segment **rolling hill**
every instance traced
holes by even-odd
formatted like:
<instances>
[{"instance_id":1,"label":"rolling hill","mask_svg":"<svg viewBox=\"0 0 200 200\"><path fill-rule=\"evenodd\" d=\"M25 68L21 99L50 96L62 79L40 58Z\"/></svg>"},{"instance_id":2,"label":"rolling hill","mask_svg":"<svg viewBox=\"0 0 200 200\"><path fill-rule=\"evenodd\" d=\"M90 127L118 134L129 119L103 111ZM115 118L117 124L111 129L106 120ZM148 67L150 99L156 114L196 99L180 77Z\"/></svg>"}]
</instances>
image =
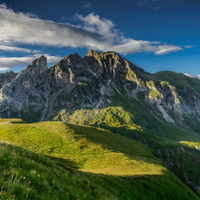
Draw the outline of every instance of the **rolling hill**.
<instances>
[{"instance_id":1,"label":"rolling hill","mask_svg":"<svg viewBox=\"0 0 200 200\"><path fill-rule=\"evenodd\" d=\"M1 188L1 199L102 199L200 199L173 174L165 168L163 163L157 158L154 150L141 143L113 133L104 129L58 122L42 122L31 124L27 124L20 120L14 119L1 119L0 124L0 141L1 139L0 150L1 174L0 178Z\"/></svg>"}]
</instances>

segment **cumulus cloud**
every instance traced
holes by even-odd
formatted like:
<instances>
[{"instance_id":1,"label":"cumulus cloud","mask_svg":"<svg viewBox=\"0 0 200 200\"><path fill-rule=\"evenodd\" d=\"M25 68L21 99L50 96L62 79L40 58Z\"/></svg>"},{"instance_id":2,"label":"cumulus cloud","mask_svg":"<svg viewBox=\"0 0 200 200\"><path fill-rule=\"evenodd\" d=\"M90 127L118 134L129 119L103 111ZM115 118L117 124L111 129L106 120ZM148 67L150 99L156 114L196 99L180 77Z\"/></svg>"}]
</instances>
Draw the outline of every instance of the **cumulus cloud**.
<instances>
[{"instance_id":1,"label":"cumulus cloud","mask_svg":"<svg viewBox=\"0 0 200 200\"><path fill-rule=\"evenodd\" d=\"M13 66L22 66L30 64L33 60L41 56L41 54L35 54L31 56L17 57L0 57L0 71L2 71L11 70ZM51 56L47 54L44 54L44 56L46 56L49 64L50 63L51 63L59 61L62 58L59 56Z\"/></svg>"},{"instance_id":2,"label":"cumulus cloud","mask_svg":"<svg viewBox=\"0 0 200 200\"><path fill-rule=\"evenodd\" d=\"M103 18L98 15L94 13L90 13L89 15L85 16L79 14L75 15L81 24L77 26L69 24L57 23L52 21L44 20L38 18L32 14L17 13L12 10L7 8L6 5L0 5L0 22L1 26L0 31L0 42L1 44L0 49L10 51L18 51L36 53L28 49L16 47L15 43L16 44L38 45L42 45L60 47L83 47L90 48L102 51L112 50L122 54L149 52L159 55L165 54L182 50L183 48L175 45L163 44L161 42L155 41L136 40L132 38L127 38L115 28L115 24L111 21L107 19Z\"/></svg>"},{"instance_id":3,"label":"cumulus cloud","mask_svg":"<svg viewBox=\"0 0 200 200\"><path fill-rule=\"evenodd\" d=\"M84 16L77 14L76 13L77 18L84 22L84 25L82 25L82 28L89 31L98 33L99 34L104 35L104 37L115 37L116 35L115 31L117 30L113 29L115 25L114 25L112 21L102 18L100 18L100 16L93 13L90 13L90 14L84 17Z\"/></svg>"},{"instance_id":4,"label":"cumulus cloud","mask_svg":"<svg viewBox=\"0 0 200 200\"><path fill-rule=\"evenodd\" d=\"M0 34L0 42L4 44L10 44L17 43L37 45L47 45L63 47L84 47L90 46L94 47L96 45L101 46L101 44L105 39L102 35L89 31L84 30L81 28L76 27L72 25L56 23L52 21L42 20L23 13L16 13L12 10L7 8L4 5L0 7L0 21L1 25Z\"/></svg>"},{"instance_id":5,"label":"cumulus cloud","mask_svg":"<svg viewBox=\"0 0 200 200\"><path fill-rule=\"evenodd\" d=\"M105 19L101 18L100 16L93 13L90 13L88 16L76 15L79 19L83 21L84 23L81 27L85 30L86 30L103 35L107 40L112 41L112 44L105 44L106 49L102 49L97 47L99 50L111 50L124 54L133 53L152 52L156 55L161 55L182 50L184 48L174 45L161 44L161 42L155 41L151 41L137 40L130 38L125 38L118 30L114 28L115 26L112 21Z\"/></svg>"}]
</instances>

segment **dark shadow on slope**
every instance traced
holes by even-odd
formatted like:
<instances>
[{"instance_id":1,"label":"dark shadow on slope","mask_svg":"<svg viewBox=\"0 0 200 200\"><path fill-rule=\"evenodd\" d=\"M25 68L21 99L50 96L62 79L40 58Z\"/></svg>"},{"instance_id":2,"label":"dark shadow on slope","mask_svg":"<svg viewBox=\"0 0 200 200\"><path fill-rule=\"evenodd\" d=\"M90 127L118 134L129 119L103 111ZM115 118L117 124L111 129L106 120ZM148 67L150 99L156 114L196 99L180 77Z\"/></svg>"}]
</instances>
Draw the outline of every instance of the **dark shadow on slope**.
<instances>
[{"instance_id":1,"label":"dark shadow on slope","mask_svg":"<svg viewBox=\"0 0 200 200\"><path fill-rule=\"evenodd\" d=\"M158 154L156 154L155 150L161 149L164 156L160 158L165 162L167 159L168 163L167 164L173 161L176 165L179 160L178 150L177 147L183 146L177 142L180 140L173 140L176 142L171 144L167 144L161 147L159 144L158 138L157 136L156 141L151 134L149 137L148 132L143 133L136 130L130 130L123 127L103 127L112 131L116 134L120 134L148 145L149 146L154 147L155 151L151 148L146 147L139 143L133 143L130 145L128 145L129 139L118 137L116 137L117 135L110 134L93 127L75 125L73 124L65 124L73 130L75 134L84 136L90 141L94 142L103 146L103 148L108 149L114 152L118 152L122 153L127 157L133 159L132 155L134 156L138 156L137 159L144 162L151 164L155 164L162 165L160 161L153 156L154 153L158 158ZM196 161L192 160L194 156L192 158L190 154L192 149L184 147L184 148L188 153L183 160L184 166L179 167L175 166L167 167L176 174L181 179L184 181L186 180L182 176L186 171L190 178L192 177L191 181L195 183L195 185L198 180L199 174L194 173L198 171L199 162L198 164L199 151L194 149L193 152ZM80 165L67 159L63 159L50 157L50 158L73 168L77 168L78 169ZM173 153L177 155L174 157L170 157L170 161L168 161L168 157L164 155L169 149L173 150ZM145 151L150 151L152 154L145 154L143 151L144 148L149 148ZM192 169L190 171L191 163L193 163ZM190 188L194 189L193 187Z\"/></svg>"},{"instance_id":2,"label":"dark shadow on slope","mask_svg":"<svg viewBox=\"0 0 200 200\"><path fill-rule=\"evenodd\" d=\"M145 157L149 158L148 157L148 155L151 159L155 159L155 158L152 153L155 153L153 149L133 140L129 140L127 137L123 137L117 134L114 134L110 132L106 132L105 130L98 128L97 128L90 126L79 125L71 124L66 123L67 126L71 128L74 132L74 134L81 135L86 138L88 140L101 145L104 149L108 149L112 151L113 152L121 153L125 154L126 157L128 154L138 156Z\"/></svg>"},{"instance_id":3,"label":"dark shadow on slope","mask_svg":"<svg viewBox=\"0 0 200 200\"><path fill-rule=\"evenodd\" d=\"M175 140L171 142L171 139L165 144L159 143L159 137L155 138L152 136L149 137L147 132L143 134L142 132L130 130L120 127L121 128L111 127L104 127L111 131L114 130L114 133L122 135L138 141L149 146L154 148L150 150L155 156L153 159L152 159L146 155L142 155L138 152L132 155L140 156L138 160L146 162L153 164L152 163L156 164L155 159L155 157L160 158L161 158L167 168L175 174L184 182L195 192L199 194L198 191L200 173L199 169L200 151L194 148L190 148L179 143L181 140ZM121 140L116 140L114 145L112 140L105 140L97 135L102 133L97 133L96 128L89 129L89 127L85 126L85 131L83 131L83 126L81 126L81 130L79 130L77 125L66 124L75 131L75 134L80 134L84 135L87 139L97 143L103 144L105 148L109 149L113 151L124 153L124 155L132 159L131 153L131 149L128 149L128 145L125 143L121 144ZM145 148L142 145L141 148ZM95 137L92 136L94 133ZM145 158L150 158L147 160ZM91 131L90 135L89 131Z\"/></svg>"},{"instance_id":4,"label":"dark shadow on slope","mask_svg":"<svg viewBox=\"0 0 200 200\"><path fill-rule=\"evenodd\" d=\"M9 122L12 124L26 124L27 122L26 123L23 119L22 121L15 121Z\"/></svg>"}]
</instances>

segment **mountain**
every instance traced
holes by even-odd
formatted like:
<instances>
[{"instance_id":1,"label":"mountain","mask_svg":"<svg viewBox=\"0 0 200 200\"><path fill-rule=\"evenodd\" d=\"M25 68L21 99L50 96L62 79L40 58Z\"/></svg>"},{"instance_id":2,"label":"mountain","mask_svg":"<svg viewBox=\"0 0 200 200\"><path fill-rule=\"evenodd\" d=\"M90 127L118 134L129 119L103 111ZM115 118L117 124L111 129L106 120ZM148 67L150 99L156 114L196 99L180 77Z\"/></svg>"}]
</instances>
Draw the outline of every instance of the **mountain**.
<instances>
[{"instance_id":1,"label":"mountain","mask_svg":"<svg viewBox=\"0 0 200 200\"><path fill-rule=\"evenodd\" d=\"M10 72L5 74L1 74L0 85L0 118L20 118L27 122L52 121L61 121L76 125L77 127L94 126L93 133L98 134L99 127L113 133L117 138L118 134L140 144L142 149L147 147L155 151L153 155L161 159L167 169L173 173L197 194L200 196L200 171L199 169L200 159L200 81L196 78L192 78L181 73L166 71L151 74L146 72L141 68L133 64L115 52L107 52L101 53L91 50L82 58L76 53L68 55L49 69L47 67L47 59L43 56L35 60L24 70L17 74ZM11 136L4 139L13 143L20 139L15 136L13 141ZM27 146L28 149L37 153L41 153L35 147L31 149ZM19 143L22 147L26 144ZM99 168L97 173L102 173ZM94 140L98 142L99 138ZM86 145L83 141L83 146Z\"/></svg>"}]
</instances>

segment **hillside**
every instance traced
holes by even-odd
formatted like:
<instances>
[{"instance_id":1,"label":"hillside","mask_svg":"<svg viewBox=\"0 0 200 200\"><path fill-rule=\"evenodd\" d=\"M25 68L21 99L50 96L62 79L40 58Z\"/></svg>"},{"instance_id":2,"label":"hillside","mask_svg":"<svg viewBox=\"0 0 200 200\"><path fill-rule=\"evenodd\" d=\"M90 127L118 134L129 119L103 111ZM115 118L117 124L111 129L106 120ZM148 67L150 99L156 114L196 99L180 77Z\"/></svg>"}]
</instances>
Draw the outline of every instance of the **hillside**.
<instances>
[{"instance_id":1,"label":"hillside","mask_svg":"<svg viewBox=\"0 0 200 200\"><path fill-rule=\"evenodd\" d=\"M103 129L57 122L43 122L32 124L28 124L24 123L20 120L1 119L0 124L0 139L2 142L0 146L1 178L0 176L1 188L1 199L102 199L181 199L200 199L169 171L165 168L163 164L159 159L155 157L155 151L141 143L112 133Z\"/></svg>"},{"instance_id":2,"label":"hillside","mask_svg":"<svg viewBox=\"0 0 200 200\"><path fill-rule=\"evenodd\" d=\"M155 175L152 179L161 177L162 171L169 170L179 179L191 189L200 197L200 173L199 169L200 155L200 80L178 73L167 71L150 74L116 53L110 51L101 53L91 50L83 58L76 53L68 55L51 67L47 68L47 59L43 56L36 59L24 70L16 74L12 72L1 74L0 85L0 118L8 118L8 123L2 119L0 136L0 140L5 140L34 152L48 156L71 160L67 165L74 167L83 172L109 174L114 177L124 175L128 176ZM22 119L25 123L9 123L10 118ZM127 149L127 145L119 143L122 135L130 149ZM79 135L89 134L80 139ZM133 170L136 166L141 170ZM63 133L64 129L68 134ZM103 139L99 136L103 134ZM132 161L132 156L136 161ZM120 165L117 169L118 162Z\"/></svg>"}]
</instances>

